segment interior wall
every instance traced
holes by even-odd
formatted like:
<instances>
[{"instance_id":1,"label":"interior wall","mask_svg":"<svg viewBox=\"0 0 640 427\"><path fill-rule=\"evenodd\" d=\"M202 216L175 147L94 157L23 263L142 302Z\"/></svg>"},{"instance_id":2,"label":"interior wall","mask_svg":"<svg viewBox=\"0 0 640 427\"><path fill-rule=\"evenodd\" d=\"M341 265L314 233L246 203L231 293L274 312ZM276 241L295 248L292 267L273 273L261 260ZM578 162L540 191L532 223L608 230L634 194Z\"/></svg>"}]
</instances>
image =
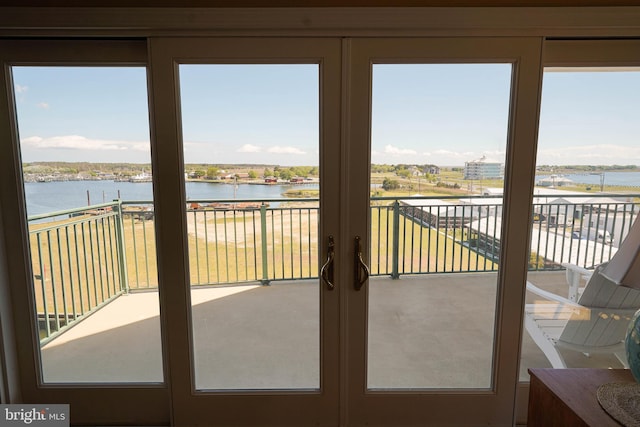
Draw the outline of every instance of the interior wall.
<instances>
[{"instance_id":1,"label":"interior wall","mask_svg":"<svg viewBox=\"0 0 640 427\"><path fill-rule=\"evenodd\" d=\"M8 269L6 253L8 249L6 240L4 234L4 226L0 226L0 403L14 403L20 401L20 395L18 375L18 362L14 336L13 319L11 310ZM3 224L2 210L2 206L0 203L0 225Z\"/></svg>"},{"instance_id":2,"label":"interior wall","mask_svg":"<svg viewBox=\"0 0 640 427\"><path fill-rule=\"evenodd\" d=\"M408 7L548 7L627 6L638 6L638 0L307 0L303 1L299 0L4 0L1 6L14 7L176 7L180 8L191 7L233 8L268 7Z\"/></svg>"}]
</instances>

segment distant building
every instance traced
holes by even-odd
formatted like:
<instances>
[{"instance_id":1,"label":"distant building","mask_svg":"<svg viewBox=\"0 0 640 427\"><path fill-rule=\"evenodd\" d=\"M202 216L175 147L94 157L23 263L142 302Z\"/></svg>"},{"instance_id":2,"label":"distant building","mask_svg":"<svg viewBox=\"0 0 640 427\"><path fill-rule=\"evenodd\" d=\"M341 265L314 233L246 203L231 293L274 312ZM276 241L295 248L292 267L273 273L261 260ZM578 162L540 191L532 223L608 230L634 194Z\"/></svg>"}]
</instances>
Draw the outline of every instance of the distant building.
<instances>
[{"instance_id":1,"label":"distant building","mask_svg":"<svg viewBox=\"0 0 640 427\"><path fill-rule=\"evenodd\" d=\"M417 177L424 176L424 172L423 172L415 166L410 166L409 168L409 172L410 170L412 176Z\"/></svg>"},{"instance_id":2,"label":"distant building","mask_svg":"<svg viewBox=\"0 0 640 427\"><path fill-rule=\"evenodd\" d=\"M478 219L479 215L479 210L477 206L460 205L447 201L439 199L406 199L399 201L400 205L400 213L405 216L419 222L424 226L433 227L437 229L459 228L472 221ZM422 196L419 194L413 195L413 197Z\"/></svg>"},{"instance_id":3,"label":"distant building","mask_svg":"<svg viewBox=\"0 0 640 427\"><path fill-rule=\"evenodd\" d=\"M440 169L439 167L434 165L430 165L426 170L426 172L433 175L436 174L440 174Z\"/></svg>"},{"instance_id":4,"label":"distant building","mask_svg":"<svg viewBox=\"0 0 640 427\"><path fill-rule=\"evenodd\" d=\"M464 180L487 179L499 179L503 177L503 170L502 163L487 159L485 155L479 159L473 161L465 162L464 171Z\"/></svg>"}]
</instances>

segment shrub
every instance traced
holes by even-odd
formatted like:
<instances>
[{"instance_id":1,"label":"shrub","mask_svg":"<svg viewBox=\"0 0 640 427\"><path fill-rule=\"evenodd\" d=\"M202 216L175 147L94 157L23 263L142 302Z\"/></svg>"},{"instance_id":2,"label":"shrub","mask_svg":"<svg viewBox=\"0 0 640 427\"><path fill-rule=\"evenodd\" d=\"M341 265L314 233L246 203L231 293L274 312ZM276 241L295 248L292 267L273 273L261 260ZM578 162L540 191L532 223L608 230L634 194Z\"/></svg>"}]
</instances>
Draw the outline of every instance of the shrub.
<instances>
[{"instance_id":1,"label":"shrub","mask_svg":"<svg viewBox=\"0 0 640 427\"><path fill-rule=\"evenodd\" d=\"M383 189L387 191L396 189L400 188L399 182L398 181L387 178L385 178L382 185Z\"/></svg>"}]
</instances>

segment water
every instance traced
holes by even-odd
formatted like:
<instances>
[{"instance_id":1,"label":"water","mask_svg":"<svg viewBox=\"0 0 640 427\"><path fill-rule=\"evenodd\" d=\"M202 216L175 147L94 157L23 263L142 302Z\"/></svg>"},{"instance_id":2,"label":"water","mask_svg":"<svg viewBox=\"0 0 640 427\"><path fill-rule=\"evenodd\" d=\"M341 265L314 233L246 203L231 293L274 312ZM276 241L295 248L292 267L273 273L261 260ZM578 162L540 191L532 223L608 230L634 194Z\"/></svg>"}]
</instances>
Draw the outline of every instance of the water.
<instances>
[{"instance_id":1,"label":"water","mask_svg":"<svg viewBox=\"0 0 640 427\"><path fill-rule=\"evenodd\" d=\"M640 187L640 172L604 172L604 179L605 191L607 186L623 186ZM586 173L580 174L563 174L562 176L571 180L575 183L586 184L594 185L594 188L599 188L601 183L599 174L594 175ZM548 177L548 175L536 176L536 182L543 178Z\"/></svg>"},{"instance_id":2,"label":"water","mask_svg":"<svg viewBox=\"0 0 640 427\"><path fill-rule=\"evenodd\" d=\"M56 181L39 183L25 183L25 189L27 204L27 212L29 216L87 206L89 204L98 204L120 198L125 201L129 200L146 201L153 200L151 183L139 183L104 181ZM290 185L266 185L238 184L235 193L235 199L270 199L283 197L283 193L290 189L318 189L318 184ZM234 199L234 184L229 184L194 182L186 182L187 200L212 199Z\"/></svg>"},{"instance_id":3,"label":"water","mask_svg":"<svg viewBox=\"0 0 640 427\"><path fill-rule=\"evenodd\" d=\"M139 183L104 181L62 181L60 182L25 183L28 216L86 206L90 203L95 204L111 201L119 197L123 200L152 200L152 183ZM193 182L186 182L187 200L210 199L234 199L234 184ZM318 184L306 185L261 185L239 184L236 191L236 199L267 199L280 198L285 191L292 188L318 188ZM605 190L607 185L633 186L640 187L640 172L605 172ZM578 174L566 174L565 177L577 183L589 184L599 188L600 182L600 175ZM536 181L544 177L537 176ZM89 200L87 200L87 191L89 191Z\"/></svg>"}]
</instances>

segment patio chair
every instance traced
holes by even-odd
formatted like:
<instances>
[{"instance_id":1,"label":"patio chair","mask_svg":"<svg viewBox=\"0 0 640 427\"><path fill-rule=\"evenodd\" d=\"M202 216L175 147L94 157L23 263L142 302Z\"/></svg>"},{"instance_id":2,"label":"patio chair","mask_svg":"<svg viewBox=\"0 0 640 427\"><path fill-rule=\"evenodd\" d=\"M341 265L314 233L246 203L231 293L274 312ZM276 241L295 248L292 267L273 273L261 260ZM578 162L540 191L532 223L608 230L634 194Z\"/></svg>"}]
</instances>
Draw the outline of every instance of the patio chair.
<instances>
[{"instance_id":1,"label":"patio chair","mask_svg":"<svg viewBox=\"0 0 640 427\"><path fill-rule=\"evenodd\" d=\"M614 281L608 279L602 273L608 263L603 263L593 270L589 270L570 264L562 264L566 269L567 281L569 285L569 297L566 298L541 289L528 281L527 290L549 301L527 304L525 308L525 326L528 333L547 358L554 368L567 368L566 363L559 349L571 350L588 355L594 353L606 353L615 355L624 367L628 367L624 346L624 339L628 325L635 312L640 308L640 291L617 285ZM620 258L625 258L620 249L609 262L619 268L629 268L621 265ZM636 221L627 238L634 234L640 233L640 221ZM581 289L580 284L583 279L587 280L585 287ZM629 243L637 239L629 239Z\"/></svg>"}]
</instances>

